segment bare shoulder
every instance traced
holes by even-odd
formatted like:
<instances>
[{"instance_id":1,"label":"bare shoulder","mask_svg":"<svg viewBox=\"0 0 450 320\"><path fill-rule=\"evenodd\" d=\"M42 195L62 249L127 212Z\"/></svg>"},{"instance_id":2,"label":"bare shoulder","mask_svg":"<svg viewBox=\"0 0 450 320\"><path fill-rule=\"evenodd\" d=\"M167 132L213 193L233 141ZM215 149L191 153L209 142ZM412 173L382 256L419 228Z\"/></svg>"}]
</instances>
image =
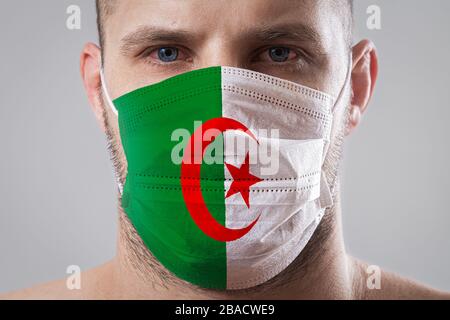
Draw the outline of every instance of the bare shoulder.
<instances>
[{"instance_id":1,"label":"bare shoulder","mask_svg":"<svg viewBox=\"0 0 450 320\"><path fill-rule=\"evenodd\" d=\"M110 274L110 269L108 264L103 265L103 266L81 273L81 289L73 289L71 290L67 284L67 279L63 279L40 285L26 289L2 295L0 295L0 300L70 300L93 299L107 299L103 290L99 288L107 281Z\"/></svg>"},{"instance_id":2,"label":"bare shoulder","mask_svg":"<svg viewBox=\"0 0 450 320\"><path fill-rule=\"evenodd\" d=\"M368 278L368 264L355 260L356 267L364 280L364 284L361 288L361 298L366 299L393 300L450 300L450 293L437 290L410 279L405 278L393 273L385 271L380 269L380 284L379 288L369 289L365 282Z\"/></svg>"}]
</instances>

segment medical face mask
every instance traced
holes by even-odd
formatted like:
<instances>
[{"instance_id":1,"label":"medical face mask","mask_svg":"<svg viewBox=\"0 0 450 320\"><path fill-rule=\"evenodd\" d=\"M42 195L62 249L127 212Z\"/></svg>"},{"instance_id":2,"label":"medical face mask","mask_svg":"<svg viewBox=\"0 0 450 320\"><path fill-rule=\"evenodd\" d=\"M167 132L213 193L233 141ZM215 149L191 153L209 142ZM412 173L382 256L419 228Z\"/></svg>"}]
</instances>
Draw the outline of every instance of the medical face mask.
<instances>
[{"instance_id":1,"label":"medical face mask","mask_svg":"<svg viewBox=\"0 0 450 320\"><path fill-rule=\"evenodd\" d=\"M330 141L335 100L329 95L295 83L252 71L228 67L213 67L194 71L128 93L112 101L109 97L102 70L102 83L106 99L118 118L121 139L128 166L128 172L122 192L122 206L144 243L161 264L181 279L204 288L221 289L244 289L262 284L282 272L303 250L319 224L326 209L332 205L331 193L322 169Z\"/></svg>"}]
</instances>

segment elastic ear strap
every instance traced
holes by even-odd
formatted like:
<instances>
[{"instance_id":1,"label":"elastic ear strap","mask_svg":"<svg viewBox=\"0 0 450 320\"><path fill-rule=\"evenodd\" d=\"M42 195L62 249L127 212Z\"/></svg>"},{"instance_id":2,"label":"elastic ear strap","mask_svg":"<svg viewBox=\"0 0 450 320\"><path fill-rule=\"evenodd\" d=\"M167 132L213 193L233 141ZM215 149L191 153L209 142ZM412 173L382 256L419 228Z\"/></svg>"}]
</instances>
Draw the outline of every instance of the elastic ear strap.
<instances>
[{"instance_id":1,"label":"elastic ear strap","mask_svg":"<svg viewBox=\"0 0 450 320\"><path fill-rule=\"evenodd\" d=\"M115 115L118 116L118 112L113 103L108 92L105 79L103 66L100 71L101 83L103 93L107 103L110 107Z\"/></svg>"},{"instance_id":2,"label":"elastic ear strap","mask_svg":"<svg viewBox=\"0 0 450 320\"><path fill-rule=\"evenodd\" d=\"M101 83L103 93L107 103L110 107L115 115L118 116L118 112L113 103L108 92L105 79L103 67L102 67L100 71ZM117 171L113 164L113 166L114 174L116 178L116 181L118 188L120 194L123 195L123 185L121 181L120 180L120 176ZM113 158L111 153L111 159Z\"/></svg>"},{"instance_id":3,"label":"elastic ear strap","mask_svg":"<svg viewBox=\"0 0 450 320\"><path fill-rule=\"evenodd\" d=\"M350 51L349 55L349 59L347 71L346 76L343 87L342 87L340 92L335 102L332 110L333 114L335 110L337 105L338 105L343 96L348 83L350 83L351 76L352 72L352 52Z\"/></svg>"},{"instance_id":4,"label":"elastic ear strap","mask_svg":"<svg viewBox=\"0 0 450 320\"><path fill-rule=\"evenodd\" d=\"M337 105L339 104L344 94L344 93L348 83L349 84L351 79L353 59L351 50L349 54L349 59L347 72L345 80L340 92L336 100L332 110L333 116ZM328 186L331 198L333 200L336 190L336 186L338 181L339 163L338 162L335 172L333 172L332 182L331 185L326 185ZM324 154L328 155L328 153L330 145L328 143L328 145ZM330 130L331 132L331 127Z\"/></svg>"}]
</instances>

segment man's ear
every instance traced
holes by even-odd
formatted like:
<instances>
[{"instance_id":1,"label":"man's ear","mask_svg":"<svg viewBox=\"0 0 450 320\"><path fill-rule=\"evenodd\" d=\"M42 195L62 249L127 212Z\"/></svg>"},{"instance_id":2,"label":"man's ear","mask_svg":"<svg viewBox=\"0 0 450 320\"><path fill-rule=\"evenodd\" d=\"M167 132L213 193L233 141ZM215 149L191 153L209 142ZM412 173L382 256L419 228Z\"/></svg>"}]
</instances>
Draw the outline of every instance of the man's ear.
<instances>
[{"instance_id":1,"label":"man's ear","mask_svg":"<svg viewBox=\"0 0 450 320\"><path fill-rule=\"evenodd\" d=\"M349 122L347 129L347 135L351 133L359 124L373 94L378 72L378 59L375 46L370 40L363 40L353 47L353 60L351 80L352 80L352 93Z\"/></svg>"},{"instance_id":2,"label":"man's ear","mask_svg":"<svg viewBox=\"0 0 450 320\"><path fill-rule=\"evenodd\" d=\"M103 132L106 132L104 113L104 107L101 96L101 81L100 77L101 61L101 51L99 47L91 42L85 45L81 54L80 63L81 74L85 89L92 109L95 115L99 125Z\"/></svg>"}]
</instances>

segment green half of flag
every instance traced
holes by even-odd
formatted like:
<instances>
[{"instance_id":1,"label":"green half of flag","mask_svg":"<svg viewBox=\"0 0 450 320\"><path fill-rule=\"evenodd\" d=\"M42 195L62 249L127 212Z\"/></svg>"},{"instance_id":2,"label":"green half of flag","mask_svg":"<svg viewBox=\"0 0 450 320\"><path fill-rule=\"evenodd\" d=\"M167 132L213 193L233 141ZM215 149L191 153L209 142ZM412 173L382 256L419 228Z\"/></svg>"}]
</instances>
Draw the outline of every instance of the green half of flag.
<instances>
[{"instance_id":1,"label":"green half of flag","mask_svg":"<svg viewBox=\"0 0 450 320\"><path fill-rule=\"evenodd\" d=\"M214 240L197 227L186 207L180 184L180 164L173 160L173 150L183 137L176 136L177 129L188 130L192 135L195 125L222 116L221 67L215 67L183 74L154 85L134 91L117 99L114 103L119 112L119 123L122 141L128 164L128 173L123 196L123 207L137 231L153 255L169 270L182 279L205 288L226 289L227 281L226 243ZM201 170L202 193L209 210L218 223L225 225L224 164L206 164L206 158ZM221 153L215 142L216 149L209 154L216 159Z\"/></svg>"}]
</instances>

